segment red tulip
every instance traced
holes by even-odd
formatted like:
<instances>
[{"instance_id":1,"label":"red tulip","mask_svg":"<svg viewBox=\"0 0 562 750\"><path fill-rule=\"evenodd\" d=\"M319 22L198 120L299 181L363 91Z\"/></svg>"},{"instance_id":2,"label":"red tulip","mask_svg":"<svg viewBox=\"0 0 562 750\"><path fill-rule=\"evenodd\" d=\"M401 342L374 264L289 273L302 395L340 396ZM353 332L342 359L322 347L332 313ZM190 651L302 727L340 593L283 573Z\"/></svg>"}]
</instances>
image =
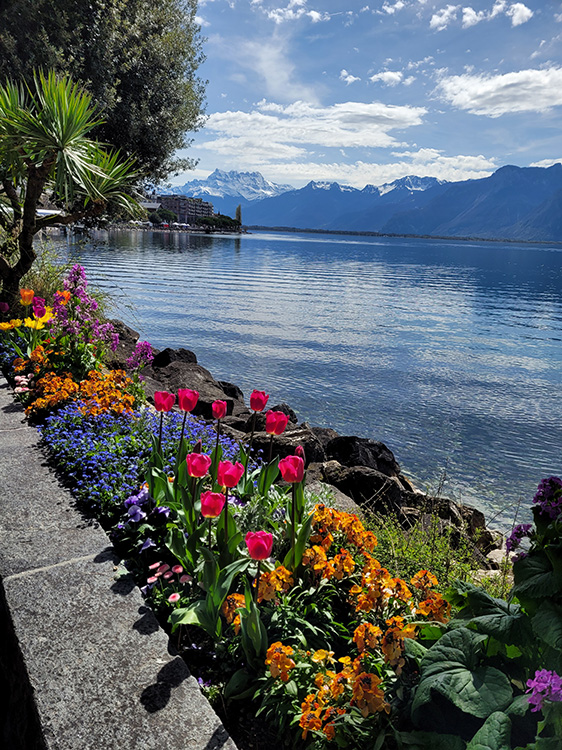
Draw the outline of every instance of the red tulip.
<instances>
[{"instance_id":1,"label":"red tulip","mask_svg":"<svg viewBox=\"0 0 562 750\"><path fill-rule=\"evenodd\" d=\"M287 482L292 483L297 483L302 481L304 474L304 461L300 456L292 455L280 460L278 465L283 479Z\"/></svg>"},{"instance_id":2,"label":"red tulip","mask_svg":"<svg viewBox=\"0 0 562 750\"><path fill-rule=\"evenodd\" d=\"M217 518L221 513L225 504L226 497L221 493L217 493L210 491L201 493L201 514L207 518Z\"/></svg>"},{"instance_id":3,"label":"red tulip","mask_svg":"<svg viewBox=\"0 0 562 750\"><path fill-rule=\"evenodd\" d=\"M186 456L187 469L189 476L196 478L202 478L207 474L212 462L211 456L199 453L191 453Z\"/></svg>"},{"instance_id":4,"label":"red tulip","mask_svg":"<svg viewBox=\"0 0 562 750\"><path fill-rule=\"evenodd\" d=\"M250 397L250 407L253 411L257 412L261 412L265 407L270 396L263 391L254 390Z\"/></svg>"},{"instance_id":5,"label":"red tulip","mask_svg":"<svg viewBox=\"0 0 562 750\"><path fill-rule=\"evenodd\" d=\"M238 462L233 464L229 461L220 461L218 465L217 474L217 483L221 486L229 488L235 488L244 473L244 467L242 463Z\"/></svg>"},{"instance_id":6,"label":"red tulip","mask_svg":"<svg viewBox=\"0 0 562 750\"><path fill-rule=\"evenodd\" d=\"M197 391L188 389L178 389L178 403L179 407L182 411L189 412L193 411L197 403L199 397L199 393Z\"/></svg>"},{"instance_id":7,"label":"red tulip","mask_svg":"<svg viewBox=\"0 0 562 750\"><path fill-rule=\"evenodd\" d=\"M267 412L266 417L265 429L268 434L278 436L282 434L287 426L289 419L289 417L282 412L271 410Z\"/></svg>"},{"instance_id":8,"label":"red tulip","mask_svg":"<svg viewBox=\"0 0 562 750\"><path fill-rule=\"evenodd\" d=\"M270 557L273 544L273 534L263 531L259 531L257 532L248 532L245 538L245 541L251 558L255 560L264 560Z\"/></svg>"},{"instance_id":9,"label":"red tulip","mask_svg":"<svg viewBox=\"0 0 562 750\"><path fill-rule=\"evenodd\" d=\"M157 411L162 412L169 412L172 408L175 402L175 394L164 391L162 392L155 392L154 397L154 404Z\"/></svg>"},{"instance_id":10,"label":"red tulip","mask_svg":"<svg viewBox=\"0 0 562 750\"><path fill-rule=\"evenodd\" d=\"M302 445L297 445L295 449L295 455L300 457L301 458L305 461L305 453L304 449Z\"/></svg>"},{"instance_id":11,"label":"red tulip","mask_svg":"<svg viewBox=\"0 0 562 750\"><path fill-rule=\"evenodd\" d=\"M227 405L226 401L217 400L212 403L212 414L215 419L222 419L226 415L227 411Z\"/></svg>"}]
</instances>

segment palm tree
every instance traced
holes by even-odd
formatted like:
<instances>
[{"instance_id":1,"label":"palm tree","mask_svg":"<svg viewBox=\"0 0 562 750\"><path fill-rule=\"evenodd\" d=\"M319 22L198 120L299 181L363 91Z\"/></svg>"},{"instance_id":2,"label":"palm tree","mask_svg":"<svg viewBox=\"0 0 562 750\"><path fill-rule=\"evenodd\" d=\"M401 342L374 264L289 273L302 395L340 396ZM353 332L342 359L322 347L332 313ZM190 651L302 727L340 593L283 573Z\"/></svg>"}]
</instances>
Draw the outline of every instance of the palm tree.
<instances>
[{"instance_id":1,"label":"palm tree","mask_svg":"<svg viewBox=\"0 0 562 750\"><path fill-rule=\"evenodd\" d=\"M67 76L58 77L53 73L35 75L35 91L9 81L0 88L0 299L12 307L18 298L19 281L32 266L36 256L33 245L35 234L54 224L68 225L91 217L100 217L110 204L131 215L138 214L141 208L130 192L137 176L131 159L122 160L118 153L106 150L98 143L88 137L89 132L99 123L91 97ZM56 215L38 217L37 208L45 198L61 212Z\"/></svg>"}]
</instances>

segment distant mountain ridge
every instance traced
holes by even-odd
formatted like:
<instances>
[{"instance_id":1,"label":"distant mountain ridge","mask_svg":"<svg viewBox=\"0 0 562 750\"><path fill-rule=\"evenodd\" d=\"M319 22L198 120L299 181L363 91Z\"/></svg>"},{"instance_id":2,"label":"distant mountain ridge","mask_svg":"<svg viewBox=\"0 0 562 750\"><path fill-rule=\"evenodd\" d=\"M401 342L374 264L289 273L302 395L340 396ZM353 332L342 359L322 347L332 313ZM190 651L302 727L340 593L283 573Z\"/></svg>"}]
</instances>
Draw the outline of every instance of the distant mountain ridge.
<instances>
[{"instance_id":1,"label":"distant mountain ridge","mask_svg":"<svg viewBox=\"0 0 562 750\"><path fill-rule=\"evenodd\" d=\"M214 171L207 180L194 180L172 190L212 201L217 211L233 216L237 205L242 204L242 217L244 225L283 226L304 229L366 231L396 234L471 237L533 241L562 241L562 164L557 163L548 168L503 166L487 178L454 182L444 182L432 177L407 176L380 186L366 185L362 190L333 182L312 181L300 189L268 182L259 172L246 173Z\"/></svg>"}]
</instances>

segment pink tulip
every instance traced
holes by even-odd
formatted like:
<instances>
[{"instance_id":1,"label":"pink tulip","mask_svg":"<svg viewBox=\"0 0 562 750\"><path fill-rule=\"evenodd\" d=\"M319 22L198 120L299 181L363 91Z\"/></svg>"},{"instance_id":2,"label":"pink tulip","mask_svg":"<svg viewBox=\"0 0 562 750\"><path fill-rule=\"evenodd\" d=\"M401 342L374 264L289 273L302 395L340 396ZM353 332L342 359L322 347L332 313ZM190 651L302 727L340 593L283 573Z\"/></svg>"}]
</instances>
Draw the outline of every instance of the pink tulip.
<instances>
[{"instance_id":1,"label":"pink tulip","mask_svg":"<svg viewBox=\"0 0 562 750\"><path fill-rule=\"evenodd\" d=\"M201 493L201 514L206 518L217 518L221 513L225 504L226 497L221 493L217 493L210 491Z\"/></svg>"},{"instance_id":2,"label":"pink tulip","mask_svg":"<svg viewBox=\"0 0 562 750\"><path fill-rule=\"evenodd\" d=\"M227 412L227 405L226 401L217 400L212 403L212 412L213 418L218 419L223 419Z\"/></svg>"},{"instance_id":3,"label":"pink tulip","mask_svg":"<svg viewBox=\"0 0 562 750\"><path fill-rule=\"evenodd\" d=\"M178 593L173 593L168 597L168 601L172 603L178 602L180 598L180 594Z\"/></svg>"},{"instance_id":4,"label":"pink tulip","mask_svg":"<svg viewBox=\"0 0 562 750\"><path fill-rule=\"evenodd\" d=\"M191 453L186 456L187 469L189 476L196 478L202 478L207 474L212 462L211 456L199 453Z\"/></svg>"},{"instance_id":5,"label":"pink tulip","mask_svg":"<svg viewBox=\"0 0 562 750\"><path fill-rule=\"evenodd\" d=\"M178 389L178 404L180 409L185 412L192 412L196 405L199 397L199 393L197 391L189 389Z\"/></svg>"},{"instance_id":6,"label":"pink tulip","mask_svg":"<svg viewBox=\"0 0 562 750\"><path fill-rule=\"evenodd\" d=\"M183 567L180 565L174 565L172 568L172 572L176 574L180 574L183 573Z\"/></svg>"},{"instance_id":7,"label":"pink tulip","mask_svg":"<svg viewBox=\"0 0 562 750\"><path fill-rule=\"evenodd\" d=\"M297 483L302 481L304 474L304 461L300 456L292 455L280 460L278 464L283 480L289 483Z\"/></svg>"},{"instance_id":8,"label":"pink tulip","mask_svg":"<svg viewBox=\"0 0 562 750\"><path fill-rule=\"evenodd\" d=\"M234 464L229 461L220 461L218 465L217 476L217 483L221 486L229 488L235 488L244 473L244 467L242 463L238 462Z\"/></svg>"},{"instance_id":9,"label":"pink tulip","mask_svg":"<svg viewBox=\"0 0 562 750\"><path fill-rule=\"evenodd\" d=\"M282 412L269 410L266 415L265 429L268 434L278 436L282 434L287 426L289 419L289 417Z\"/></svg>"},{"instance_id":10,"label":"pink tulip","mask_svg":"<svg viewBox=\"0 0 562 750\"><path fill-rule=\"evenodd\" d=\"M157 411L162 412L169 412L172 408L175 402L175 394L164 391L160 392L155 392L154 397L154 404Z\"/></svg>"},{"instance_id":11,"label":"pink tulip","mask_svg":"<svg viewBox=\"0 0 562 750\"><path fill-rule=\"evenodd\" d=\"M248 532L245 538L245 541L251 558L255 560L264 560L270 557L273 544L273 534L263 531L259 531L257 532Z\"/></svg>"},{"instance_id":12,"label":"pink tulip","mask_svg":"<svg viewBox=\"0 0 562 750\"><path fill-rule=\"evenodd\" d=\"M257 412L261 412L265 407L270 396L263 391L254 390L250 396L250 407L253 411Z\"/></svg>"}]
</instances>

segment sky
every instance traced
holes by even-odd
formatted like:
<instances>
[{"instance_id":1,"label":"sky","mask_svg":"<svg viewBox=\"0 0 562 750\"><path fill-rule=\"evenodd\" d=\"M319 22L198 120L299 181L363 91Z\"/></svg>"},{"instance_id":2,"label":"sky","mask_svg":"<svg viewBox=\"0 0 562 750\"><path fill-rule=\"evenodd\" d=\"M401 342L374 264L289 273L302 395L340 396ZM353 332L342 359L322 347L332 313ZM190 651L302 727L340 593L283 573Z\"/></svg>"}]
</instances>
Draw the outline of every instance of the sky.
<instances>
[{"instance_id":1,"label":"sky","mask_svg":"<svg viewBox=\"0 0 562 750\"><path fill-rule=\"evenodd\" d=\"M502 165L547 166L562 159L562 2L540 1L476 0L469 5L425 0L342 1L338 0L200 0L197 15L204 41L205 62L198 71L207 82L206 125L193 136L192 146L183 154L199 160L196 169L171 179L176 186L195 178L206 178L214 169L261 172L269 181L301 187L311 181L335 181L361 188L368 184L381 185L407 175L431 176L450 181L487 177Z\"/></svg>"}]
</instances>

